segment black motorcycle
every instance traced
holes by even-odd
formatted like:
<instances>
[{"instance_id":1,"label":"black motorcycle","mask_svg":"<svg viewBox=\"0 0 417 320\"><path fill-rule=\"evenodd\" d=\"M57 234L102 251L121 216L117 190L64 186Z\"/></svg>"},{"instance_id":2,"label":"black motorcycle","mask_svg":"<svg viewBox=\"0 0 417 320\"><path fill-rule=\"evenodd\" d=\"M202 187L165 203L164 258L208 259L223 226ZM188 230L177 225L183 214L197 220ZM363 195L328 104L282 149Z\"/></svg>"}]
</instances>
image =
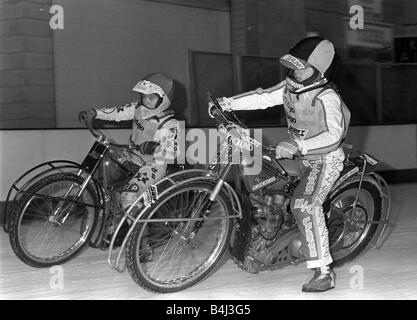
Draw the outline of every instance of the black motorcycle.
<instances>
[{"instance_id":1,"label":"black motorcycle","mask_svg":"<svg viewBox=\"0 0 417 320\"><path fill-rule=\"evenodd\" d=\"M213 103L208 113L216 120L218 130L226 136L225 148L219 148L216 160L206 169L193 169L180 171L166 177L155 185L154 196L146 207L135 216L128 216L131 226L122 248L126 250L127 267L134 280L141 286L148 290L161 293L179 291L194 285L208 276L216 267L227 251L239 267L254 274L264 270L275 270L291 264L297 264L305 260L300 248L299 231L289 206L292 195L300 180L300 175L293 160L276 160L275 148L265 146L250 137L240 134L245 127L233 112L223 112L215 97L208 95ZM390 197L386 182L374 172L367 172L368 165L375 166L378 161L368 154L357 151L347 154L342 173L330 192L323 206L329 233L329 244L334 266L354 258L371 244L379 248L389 217ZM243 156L239 164L232 159L233 152L238 148L245 148L262 147L261 172L256 175L242 174L251 162ZM119 269L121 251L114 266Z\"/></svg>"},{"instance_id":2,"label":"black motorcycle","mask_svg":"<svg viewBox=\"0 0 417 320\"><path fill-rule=\"evenodd\" d=\"M180 291L196 284L211 274L227 252L240 268L252 273L267 270L273 270L305 261L299 249L299 231L289 205L293 192L300 180L294 161L275 159L275 148L266 146L244 134L245 128L233 112L224 112L214 97L209 95L214 106L208 112L216 120L218 130L225 138L212 164L202 169L185 169L184 164L173 168L168 175L144 191L128 209L122 211L119 200L121 189L137 170L131 163L120 156L121 151L134 153L136 146L115 144L110 138L86 124L96 139L89 153L81 164L68 161L52 161L39 165L23 175L13 184L7 197L4 227L9 234L13 250L22 261L34 267L46 267L62 263L72 258L88 245L108 251L108 262L111 268L123 273L126 266L133 279L145 289L160 293ZM348 153L342 172L323 205L329 234L329 245L335 265L351 260L372 244L378 248L389 220L390 195L386 182L376 173L367 171L368 165L376 166L377 162L371 155L357 151ZM243 154L238 163L233 159L236 150L262 147L261 172L255 175L243 174L251 162Z\"/></svg>"},{"instance_id":3,"label":"black motorcycle","mask_svg":"<svg viewBox=\"0 0 417 320\"><path fill-rule=\"evenodd\" d=\"M124 239L124 235L129 227L126 223L121 228L124 232L119 232L118 238L114 237L116 228L124 213L120 203L120 195L124 186L138 170L138 165L129 160L133 156L141 158L136 145L117 144L100 130L94 128L88 120L83 122L96 139L84 160L81 164L65 160L56 160L43 163L26 172L13 183L7 196L4 219L4 230L9 233L10 242L14 252L24 263L34 267L48 267L61 264L71 259L88 246L107 250L112 240L112 245L120 245ZM181 169L180 166L171 166L169 170Z\"/></svg>"}]
</instances>

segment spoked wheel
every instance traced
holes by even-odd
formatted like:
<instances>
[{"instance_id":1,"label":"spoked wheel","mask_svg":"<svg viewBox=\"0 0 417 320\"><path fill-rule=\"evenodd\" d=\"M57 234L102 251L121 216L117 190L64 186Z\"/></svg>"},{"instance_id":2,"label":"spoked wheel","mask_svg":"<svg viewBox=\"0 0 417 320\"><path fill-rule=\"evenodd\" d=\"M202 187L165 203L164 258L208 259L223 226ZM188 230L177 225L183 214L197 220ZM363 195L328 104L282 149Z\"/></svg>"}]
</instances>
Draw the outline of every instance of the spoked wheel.
<instances>
[{"instance_id":1,"label":"spoked wheel","mask_svg":"<svg viewBox=\"0 0 417 320\"><path fill-rule=\"evenodd\" d=\"M185 289L199 282L211 273L216 265L221 259L230 239L232 224L231 219L210 219L218 217L225 217L232 214L230 201L224 191L219 192L209 211L205 210L209 200L209 196L214 187L214 183L204 182L192 182L177 188L157 201L152 209L142 218L151 219L182 218L195 218L205 216L209 219L202 222L194 221L168 221L141 223L135 226L134 231L130 237L127 248L127 266L132 277L139 285L148 290L161 293L174 292Z\"/></svg>"},{"instance_id":2,"label":"spoked wheel","mask_svg":"<svg viewBox=\"0 0 417 320\"><path fill-rule=\"evenodd\" d=\"M381 217L382 199L379 189L373 182L365 178L362 184L355 210L353 212L353 206L359 185L359 181L354 181L346 185L334 194L331 198L331 209L327 217L327 225L329 233L329 245L334 264L338 265L351 260L364 250L372 238L377 228L377 224L371 222L374 221L379 221Z\"/></svg>"},{"instance_id":3,"label":"spoked wheel","mask_svg":"<svg viewBox=\"0 0 417 320\"><path fill-rule=\"evenodd\" d=\"M78 198L78 194L84 181L81 177L71 174L66 173L53 175L41 180L30 187L20 199L12 221L10 239L13 250L20 259L27 264L36 267L47 267L63 263L69 260L88 244L98 216L98 205L95 191L92 186L88 185Z\"/></svg>"}]
</instances>

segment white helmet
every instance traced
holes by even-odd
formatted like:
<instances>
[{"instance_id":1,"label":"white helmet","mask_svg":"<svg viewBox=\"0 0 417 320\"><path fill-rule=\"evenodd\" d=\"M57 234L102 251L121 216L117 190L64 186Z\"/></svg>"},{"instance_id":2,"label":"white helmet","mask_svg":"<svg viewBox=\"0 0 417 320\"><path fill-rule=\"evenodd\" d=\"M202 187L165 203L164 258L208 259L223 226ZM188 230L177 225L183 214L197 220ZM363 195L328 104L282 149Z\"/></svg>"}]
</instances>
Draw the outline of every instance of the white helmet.
<instances>
[{"instance_id":1,"label":"white helmet","mask_svg":"<svg viewBox=\"0 0 417 320\"><path fill-rule=\"evenodd\" d=\"M153 73L145 77L134 86L133 91L145 94L157 94L161 99L158 106L154 109L150 109L142 105L140 111L142 119L147 119L157 115L162 112L168 109L171 103L174 91L173 88L173 80L167 76L163 74L159 73Z\"/></svg>"}]
</instances>

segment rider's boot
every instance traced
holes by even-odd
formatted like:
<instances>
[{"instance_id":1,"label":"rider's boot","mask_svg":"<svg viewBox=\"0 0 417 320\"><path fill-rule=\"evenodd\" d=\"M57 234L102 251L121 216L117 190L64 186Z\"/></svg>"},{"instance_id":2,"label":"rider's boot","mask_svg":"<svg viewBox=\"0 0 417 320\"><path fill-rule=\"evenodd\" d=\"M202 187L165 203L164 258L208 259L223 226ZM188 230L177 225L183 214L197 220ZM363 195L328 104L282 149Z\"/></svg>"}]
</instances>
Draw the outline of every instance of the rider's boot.
<instances>
[{"instance_id":1,"label":"rider's boot","mask_svg":"<svg viewBox=\"0 0 417 320\"><path fill-rule=\"evenodd\" d=\"M332 269L327 266L320 268L316 268L314 275L307 283L302 286L302 292L323 292L335 288L335 274Z\"/></svg>"}]
</instances>

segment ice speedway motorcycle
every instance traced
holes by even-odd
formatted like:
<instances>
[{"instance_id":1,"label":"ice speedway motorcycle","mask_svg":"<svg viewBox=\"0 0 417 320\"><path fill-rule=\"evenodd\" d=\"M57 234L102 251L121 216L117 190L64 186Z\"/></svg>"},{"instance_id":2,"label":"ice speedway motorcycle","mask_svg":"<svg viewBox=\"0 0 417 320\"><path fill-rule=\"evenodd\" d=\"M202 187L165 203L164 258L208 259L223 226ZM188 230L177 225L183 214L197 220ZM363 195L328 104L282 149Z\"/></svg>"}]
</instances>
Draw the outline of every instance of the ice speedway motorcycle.
<instances>
[{"instance_id":1,"label":"ice speedway motorcycle","mask_svg":"<svg viewBox=\"0 0 417 320\"><path fill-rule=\"evenodd\" d=\"M81 164L63 160L44 163L30 170L14 182L7 197L4 227L9 234L13 250L22 261L34 267L47 267L66 262L88 246L108 250L108 262L111 268L121 272L127 268L136 283L147 290L161 293L176 292L195 285L210 275L228 255L242 269L251 273L276 269L306 261L299 249L299 231L289 205L293 192L300 180L298 170L292 159L275 159L275 149L243 134L245 127L233 112L223 111L215 97L208 93L213 105L209 110L226 142L222 151L218 150L215 161L203 168L186 169L181 166L141 194L127 210L122 210L119 201L121 187L131 178L136 170L116 157L118 150L135 152L135 146L115 144L109 137L86 122L87 126L96 139L91 149ZM359 151L349 151L342 172L323 205L329 234L329 245L335 266L351 260L370 246L380 248L389 221L390 197L387 185L382 177L368 169L379 162L371 156ZM250 145L262 148L261 172L256 175L242 175L248 163L243 156L239 164L232 160L232 149ZM227 161L222 161L225 153Z\"/></svg>"}]
</instances>

